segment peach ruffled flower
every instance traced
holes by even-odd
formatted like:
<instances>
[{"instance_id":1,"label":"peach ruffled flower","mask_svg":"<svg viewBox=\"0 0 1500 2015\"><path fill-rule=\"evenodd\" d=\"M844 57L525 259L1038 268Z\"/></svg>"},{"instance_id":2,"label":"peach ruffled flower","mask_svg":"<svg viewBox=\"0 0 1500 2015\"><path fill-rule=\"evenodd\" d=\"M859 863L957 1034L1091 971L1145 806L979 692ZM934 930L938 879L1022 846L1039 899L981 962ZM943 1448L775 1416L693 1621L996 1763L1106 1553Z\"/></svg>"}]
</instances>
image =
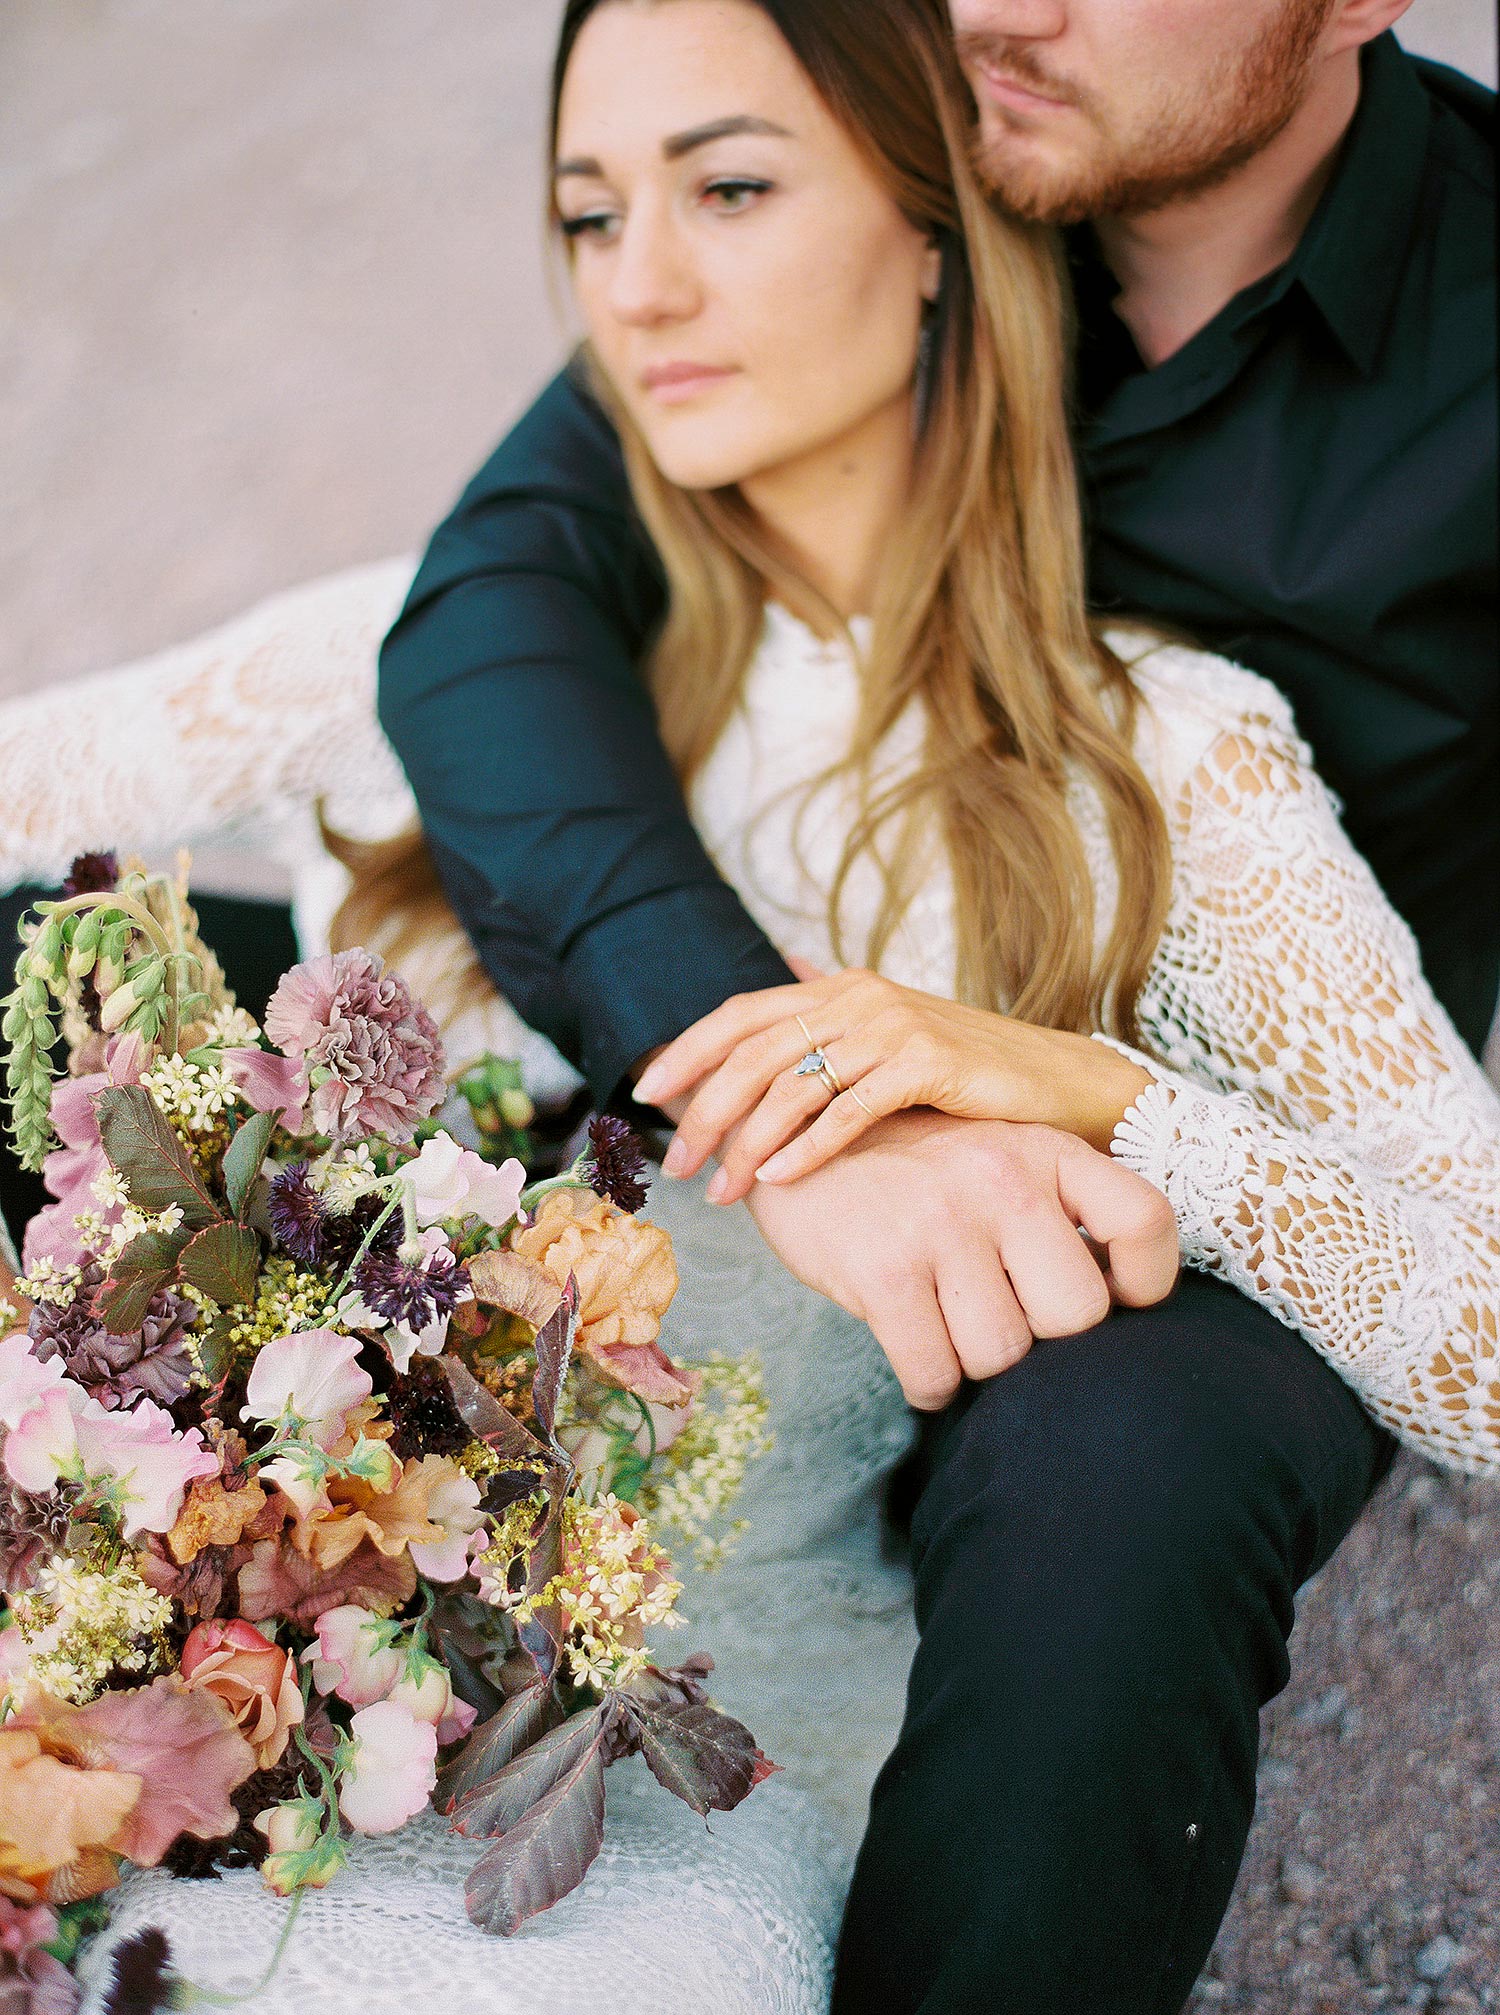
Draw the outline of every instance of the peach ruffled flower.
<instances>
[{"instance_id":1,"label":"peach ruffled flower","mask_svg":"<svg viewBox=\"0 0 1500 2015\"><path fill-rule=\"evenodd\" d=\"M144 1780L137 1773L81 1767L49 1752L37 1730L10 1726L0 1729L0 1892L20 1903L63 1903L99 1893L116 1883L116 1862L109 1848L141 1795Z\"/></svg>"},{"instance_id":2,"label":"peach ruffled flower","mask_svg":"<svg viewBox=\"0 0 1500 2015\"><path fill-rule=\"evenodd\" d=\"M264 1770L275 1764L285 1752L294 1726L303 1721L304 1705L293 1659L245 1620L199 1622L189 1634L180 1657L181 1676L189 1689L204 1689L220 1698L255 1751L257 1767Z\"/></svg>"},{"instance_id":3,"label":"peach ruffled flower","mask_svg":"<svg viewBox=\"0 0 1500 2015\"><path fill-rule=\"evenodd\" d=\"M698 1376L675 1367L658 1344L662 1320L677 1290L679 1278L669 1234L589 1190L569 1187L549 1192L541 1199L532 1225L511 1235L510 1250L540 1266L561 1290L571 1273L576 1279L581 1300L577 1347L605 1380L664 1406L683 1407L698 1391Z\"/></svg>"}]
</instances>

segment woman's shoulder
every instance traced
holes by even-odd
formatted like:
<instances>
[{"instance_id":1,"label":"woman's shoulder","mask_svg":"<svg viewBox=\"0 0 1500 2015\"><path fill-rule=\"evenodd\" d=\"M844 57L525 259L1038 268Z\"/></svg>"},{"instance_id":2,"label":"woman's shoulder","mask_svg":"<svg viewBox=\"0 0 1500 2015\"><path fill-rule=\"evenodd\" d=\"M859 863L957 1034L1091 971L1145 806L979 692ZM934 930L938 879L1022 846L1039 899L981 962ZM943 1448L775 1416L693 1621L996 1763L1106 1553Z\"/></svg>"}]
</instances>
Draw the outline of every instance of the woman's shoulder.
<instances>
[{"instance_id":1,"label":"woman's shoulder","mask_svg":"<svg viewBox=\"0 0 1500 2015\"><path fill-rule=\"evenodd\" d=\"M1273 744L1310 764L1312 758L1299 737L1291 705L1275 683L1226 657L1165 637L1148 627L1122 624L1107 628L1103 638L1126 667L1142 704L1137 734L1137 753L1164 795L1181 787L1205 758L1227 735L1256 748Z\"/></svg>"}]
</instances>

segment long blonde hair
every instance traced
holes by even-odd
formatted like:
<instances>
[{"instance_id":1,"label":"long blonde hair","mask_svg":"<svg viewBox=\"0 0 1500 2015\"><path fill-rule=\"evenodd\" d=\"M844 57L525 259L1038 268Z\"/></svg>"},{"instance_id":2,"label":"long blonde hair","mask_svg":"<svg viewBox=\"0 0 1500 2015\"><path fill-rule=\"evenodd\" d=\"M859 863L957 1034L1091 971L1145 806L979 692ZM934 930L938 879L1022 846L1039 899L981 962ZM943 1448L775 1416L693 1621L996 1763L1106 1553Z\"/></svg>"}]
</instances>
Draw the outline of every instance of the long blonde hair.
<instances>
[{"instance_id":1,"label":"long blonde hair","mask_svg":"<svg viewBox=\"0 0 1500 2015\"><path fill-rule=\"evenodd\" d=\"M991 208L970 166L970 113L943 0L753 0L773 21L910 221L944 245L945 282L924 360L923 412L909 508L884 568L870 645L860 663L860 703L848 752L808 793L842 772L853 782L858 808L829 897L830 928L840 959L878 966L912 894L925 833L939 834L955 876L959 999L1043 1025L1137 1037L1136 1006L1165 918L1171 863L1164 814L1132 751L1138 699L1127 672L1088 623L1076 477L1067 430L1065 290L1054 239ZM662 478L636 429L601 384L620 431L634 498L665 566L669 608L647 670L664 740L685 789L699 772L734 710L772 596L827 631L840 626L733 490L688 493ZM1093 881L1070 795L1079 782L1097 794L1119 878L1119 896L1108 941L1095 944ZM928 733L921 763L879 790L871 781L880 744L913 697L924 703ZM839 912L851 869L865 855L876 863L884 894L867 943L845 945ZM431 903L432 877L409 849L404 864L381 863L386 901ZM555 69L554 112L574 42L588 17L612 0L569 0ZM373 881L361 880L337 924L371 923Z\"/></svg>"}]
</instances>

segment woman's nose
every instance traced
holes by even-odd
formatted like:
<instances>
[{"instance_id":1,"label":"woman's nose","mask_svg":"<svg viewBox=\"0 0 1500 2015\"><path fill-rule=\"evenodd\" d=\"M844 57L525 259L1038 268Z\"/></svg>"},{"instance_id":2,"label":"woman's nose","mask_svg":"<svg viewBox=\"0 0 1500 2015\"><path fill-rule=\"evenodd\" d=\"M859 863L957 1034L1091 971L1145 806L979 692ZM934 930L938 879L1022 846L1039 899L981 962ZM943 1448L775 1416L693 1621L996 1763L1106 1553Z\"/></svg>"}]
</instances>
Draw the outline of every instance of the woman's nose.
<instances>
[{"instance_id":1,"label":"woman's nose","mask_svg":"<svg viewBox=\"0 0 1500 2015\"><path fill-rule=\"evenodd\" d=\"M618 245L609 294L610 310L623 325L648 327L691 318L701 304L701 287L687 250L668 218L641 206L625 222Z\"/></svg>"}]
</instances>

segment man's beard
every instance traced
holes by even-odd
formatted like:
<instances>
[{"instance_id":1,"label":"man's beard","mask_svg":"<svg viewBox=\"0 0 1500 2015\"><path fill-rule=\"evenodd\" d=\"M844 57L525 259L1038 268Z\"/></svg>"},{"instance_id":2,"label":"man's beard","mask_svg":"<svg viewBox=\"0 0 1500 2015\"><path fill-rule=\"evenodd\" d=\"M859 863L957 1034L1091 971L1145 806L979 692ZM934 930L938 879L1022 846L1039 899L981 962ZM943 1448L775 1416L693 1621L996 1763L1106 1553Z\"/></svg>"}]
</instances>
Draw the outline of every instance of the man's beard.
<instances>
[{"instance_id":1,"label":"man's beard","mask_svg":"<svg viewBox=\"0 0 1500 2015\"><path fill-rule=\"evenodd\" d=\"M1093 217L1143 214L1223 183L1283 130L1302 103L1311 76L1312 60L1333 0L1287 0L1279 17L1255 43L1223 59L1193 82L1191 90L1163 97L1136 114L1136 131L1117 138L1091 98L1049 74L1027 48L980 36L959 39L964 62L986 61L1021 85L1075 106L1097 137L1096 146L1054 163L1006 142L1004 113L987 104L976 165L995 198L1016 214L1044 224L1073 224Z\"/></svg>"}]
</instances>

